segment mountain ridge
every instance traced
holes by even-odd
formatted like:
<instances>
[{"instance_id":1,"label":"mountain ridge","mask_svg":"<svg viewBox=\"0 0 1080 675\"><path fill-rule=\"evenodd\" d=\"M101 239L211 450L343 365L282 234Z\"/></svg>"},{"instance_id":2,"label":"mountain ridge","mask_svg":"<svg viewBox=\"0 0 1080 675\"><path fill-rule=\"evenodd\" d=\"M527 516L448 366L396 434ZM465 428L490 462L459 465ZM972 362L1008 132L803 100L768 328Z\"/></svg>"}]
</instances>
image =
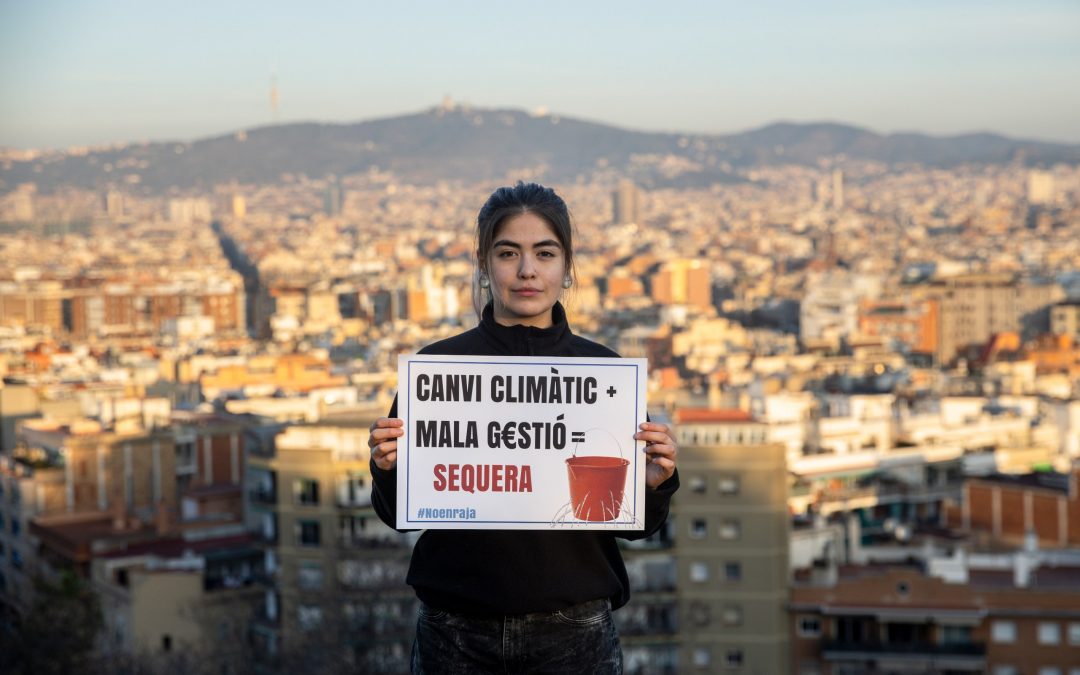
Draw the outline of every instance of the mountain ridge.
<instances>
[{"instance_id":1,"label":"mountain ridge","mask_svg":"<svg viewBox=\"0 0 1080 675\"><path fill-rule=\"evenodd\" d=\"M731 135L639 131L557 114L538 115L515 109L438 106L417 112L356 122L297 122L262 126L186 141L142 142L88 150L83 154L49 153L30 160L7 160L0 164L0 192L33 181L46 191L63 186L103 189L117 184L154 193L173 188L200 189L227 182L266 184L280 181L283 173L316 178L365 172L375 167L392 171L404 181L424 183L442 180L483 181L526 170L549 181L578 180L598 171L616 171L649 186L697 186L746 180L738 174L743 169L789 163L811 165L824 158L877 161L890 165L916 164L946 166L968 163L1047 165L1057 162L1080 162L1080 145L1015 139L988 131L938 137L914 131L881 134L867 128L830 121L805 123L782 120Z\"/></svg>"}]
</instances>

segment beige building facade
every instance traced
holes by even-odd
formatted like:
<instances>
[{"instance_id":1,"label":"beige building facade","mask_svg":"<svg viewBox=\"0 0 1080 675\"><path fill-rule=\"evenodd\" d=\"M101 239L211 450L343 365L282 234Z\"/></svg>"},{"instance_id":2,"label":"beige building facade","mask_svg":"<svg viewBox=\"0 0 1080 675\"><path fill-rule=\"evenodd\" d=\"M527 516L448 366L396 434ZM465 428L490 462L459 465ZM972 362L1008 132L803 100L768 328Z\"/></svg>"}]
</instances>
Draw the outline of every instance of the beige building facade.
<instances>
[{"instance_id":1,"label":"beige building facade","mask_svg":"<svg viewBox=\"0 0 1080 675\"><path fill-rule=\"evenodd\" d=\"M928 292L940 302L939 338L937 360L941 363L949 363L967 347L985 344L993 335L1005 332L1017 332L1027 339L1050 328L1050 306L1064 298L1064 290L1057 283L1038 283L1021 279L1011 274L964 274L933 281Z\"/></svg>"},{"instance_id":2,"label":"beige building facade","mask_svg":"<svg viewBox=\"0 0 1080 675\"><path fill-rule=\"evenodd\" d=\"M677 598L679 610L679 672L735 672L788 673L788 635L785 608L787 598L789 517L787 509L786 464L784 446L768 442L767 427L740 411L684 408L675 412L675 422L680 450L679 465L681 485L673 506L677 568Z\"/></svg>"},{"instance_id":3,"label":"beige building facade","mask_svg":"<svg viewBox=\"0 0 1080 675\"><path fill-rule=\"evenodd\" d=\"M248 457L248 525L263 541L268 584L260 617L254 628L257 638L256 656L268 663L294 663L298 657L304 667L316 665L314 657L331 658L374 672L406 670L415 622L415 598L404 580L411 552L411 541L387 527L378 518L372 506L367 439L370 420L349 424L290 427L276 437L272 453L251 452Z\"/></svg>"}]
</instances>

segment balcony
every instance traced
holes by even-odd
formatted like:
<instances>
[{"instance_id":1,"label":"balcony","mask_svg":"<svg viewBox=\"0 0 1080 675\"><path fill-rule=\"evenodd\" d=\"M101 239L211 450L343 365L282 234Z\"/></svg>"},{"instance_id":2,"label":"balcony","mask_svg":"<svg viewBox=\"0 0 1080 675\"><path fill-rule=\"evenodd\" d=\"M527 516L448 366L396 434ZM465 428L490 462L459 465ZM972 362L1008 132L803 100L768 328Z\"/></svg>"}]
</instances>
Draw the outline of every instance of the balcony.
<instances>
[{"instance_id":1,"label":"balcony","mask_svg":"<svg viewBox=\"0 0 1080 675\"><path fill-rule=\"evenodd\" d=\"M940 664L985 664L987 646L982 643L962 643L902 642L865 642L853 640L822 640L822 654L826 661L873 661L883 659L894 659L923 662L929 665Z\"/></svg>"},{"instance_id":2,"label":"balcony","mask_svg":"<svg viewBox=\"0 0 1080 675\"><path fill-rule=\"evenodd\" d=\"M381 550L404 549L408 549L408 542L403 536L371 536L367 537L361 536L342 536L339 539L340 548L348 550Z\"/></svg>"},{"instance_id":3,"label":"balcony","mask_svg":"<svg viewBox=\"0 0 1080 675\"><path fill-rule=\"evenodd\" d=\"M252 616L253 627L257 630L261 628L264 632L267 629L276 629L280 627L281 623L280 612L271 613L267 611L266 607L262 606L255 610Z\"/></svg>"},{"instance_id":4,"label":"balcony","mask_svg":"<svg viewBox=\"0 0 1080 675\"><path fill-rule=\"evenodd\" d=\"M255 488L257 489L250 490L248 494L249 500L253 503L268 505L276 505L277 501L276 491L271 489L261 488Z\"/></svg>"},{"instance_id":5,"label":"balcony","mask_svg":"<svg viewBox=\"0 0 1080 675\"><path fill-rule=\"evenodd\" d=\"M255 584L258 580L256 574L252 573L245 576L234 576L204 577L204 591L211 592L221 590L228 590L249 588Z\"/></svg>"},{"instance_id":6,"label":"balcony","mask_svg":"<svg viewBox=\"0 0 1080 675\"><path fill-rule=\"evenodd\" d=\"M830 490L824 490L814 493L818 506L818 510L823 516L840 511L900 503L918 504L943 501L947 498L959 498L961 489L957 486L942 486L928 487L893 484L883 484L863 487L841 488Z\"/></svg>"},{"instance_id":7,"label":"balcony","mask_svg":"<svg viewBox=\"0 0 1080 675\"><path fill-rule=\"evenodd\" d=\"M345 509L372 509L371 495L369 490L366 495L359 495L352 499L339 496L335 499L335 503L338 508Z\"/></svg>"},{"instance_id":8,"label":"balcony","mask_svg":"<svg viewBox=\"0 0 1080 675\"><path fill-rule=\"evenodd\" d=\"M277 545L279 541L278 533L276 528L272 531L268 532L263 529L255 530L251 532L252 537L255 542L266 545Z\"/></svg>"}]
</instances>

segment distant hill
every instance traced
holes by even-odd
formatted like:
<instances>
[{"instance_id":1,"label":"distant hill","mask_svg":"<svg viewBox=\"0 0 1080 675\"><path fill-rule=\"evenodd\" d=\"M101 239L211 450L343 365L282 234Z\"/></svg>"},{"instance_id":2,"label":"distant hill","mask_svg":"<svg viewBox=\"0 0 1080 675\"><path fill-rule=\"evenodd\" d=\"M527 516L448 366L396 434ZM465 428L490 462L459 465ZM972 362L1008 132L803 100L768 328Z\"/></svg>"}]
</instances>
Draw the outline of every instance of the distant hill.
<instances>
[{"instance_id":1,"label":"distant hill","mask_svg":"<svg viewBox=\"0 0 1080 675\"><path fill-rule=\"evenodd\" d=\"M477 109L460 107L438 107L414 114L347 124L298 123L264 127L190 142L159 142L131 145L79 155L56 153L30 161L10 161L0 164L0 192L32 180L45 192L63 185L93 188L130 184L137 175L138 185L149 191L209 186L234 180L244 183L275 183L285 174L301 174L314 178L368 171L372 167L393 171L406 181L426 183L441 179L472 181L503 178L510 171L530 168L549 181L570 181L607 167L631 176L645 186L700 185L743 180L735 173L741 167L788 163L810 164L825 156L877 160L891 164L1024 163L1080 162L1080 146L1018 140L990 134L937 137L911 133L883 135L864 129L832 123L778 123L738 134L712 135L638 132L573 118L551 115L537 116L518 110Z\"/></svg>"}]
</instances>

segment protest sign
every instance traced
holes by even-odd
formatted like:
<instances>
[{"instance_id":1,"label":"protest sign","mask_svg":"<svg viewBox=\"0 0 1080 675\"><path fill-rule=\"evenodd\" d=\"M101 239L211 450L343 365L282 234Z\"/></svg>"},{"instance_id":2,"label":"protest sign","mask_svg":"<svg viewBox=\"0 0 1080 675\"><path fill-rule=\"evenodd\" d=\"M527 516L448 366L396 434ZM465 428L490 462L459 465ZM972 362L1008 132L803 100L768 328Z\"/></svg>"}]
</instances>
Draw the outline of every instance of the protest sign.
<instances>
[{"instance_id":1,"label":"protest sign","mask_svg":"<svg viewBox=\"0 0 1080 675\"><path fill-rule=\"evenodd\" d=\"M632 438L646 414L646 361L642 359L410 355L399 357L398 413L404 421L405 434L398 439L397 527L405 529L642 529L644 514L645 466L644 443Z\"/></svg>"}]
</instances>

